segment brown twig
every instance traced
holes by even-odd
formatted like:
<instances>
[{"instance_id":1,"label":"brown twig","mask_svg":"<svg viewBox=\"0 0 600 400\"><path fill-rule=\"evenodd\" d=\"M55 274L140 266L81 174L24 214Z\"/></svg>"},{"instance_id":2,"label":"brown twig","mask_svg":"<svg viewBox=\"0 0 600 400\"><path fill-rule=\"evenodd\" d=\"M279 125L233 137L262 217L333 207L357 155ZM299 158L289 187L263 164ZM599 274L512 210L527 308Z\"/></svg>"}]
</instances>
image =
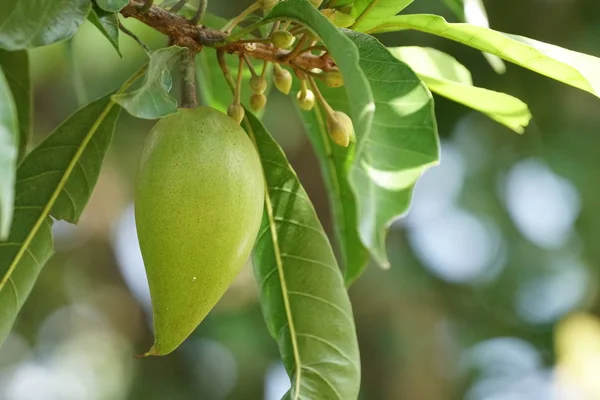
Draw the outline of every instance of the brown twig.
<instances>
[{"instance_id":1,"label":"brown twig","mask_svg":"<svg viewBox=\"0 0 600 400\"><path fill-rule=\"evenodd\" d=\"M196 53L202 50L203 46L218 48L226 53L240 55L246 54L253 58L287 65L291 65L291 60L285 60L289 50L279 49L266 43L257 42L255 48L249 49L243 41L224 44L227 34L205 26L191 24L184 18L154 5L145 13L140 13L139 9L145 2L141 0L130 0L128 5L121 10L123 17L134 18L168 36L174 45L185 47ZM336 65L328 54L317 56L308 52L297 56L293 58L294 63L309 71L315 68L325 71L336 70Z\"/></svg>"}]
</instances>

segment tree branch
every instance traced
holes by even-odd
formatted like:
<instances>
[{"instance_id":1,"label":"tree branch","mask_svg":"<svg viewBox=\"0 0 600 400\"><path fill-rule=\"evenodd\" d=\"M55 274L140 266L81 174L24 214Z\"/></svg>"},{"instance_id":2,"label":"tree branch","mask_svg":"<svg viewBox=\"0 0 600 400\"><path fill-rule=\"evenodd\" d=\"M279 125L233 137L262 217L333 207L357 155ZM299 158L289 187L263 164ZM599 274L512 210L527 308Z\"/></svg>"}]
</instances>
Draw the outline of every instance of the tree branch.
<instances>
[{"instance_id":1,"label":"tree branch","mask_svg":"<svg viewBox=\"0 0 600 400\"><path fill-rule=\"evenodd\" d=\"M290 60L285 59L290 50L279 49L267 43L258 42L249 44L247 40L223 44L228 35L223 32L201 25L194 25L184 18L154 5L149 8L145 13L140 12L140 7L145 3L140 0L130 0L128 5L121 10L121 14L127 18L134 18L151 27L169 37L172 43L179 46L188 48L194 53L200 52L204 46L218 48L226 53L240 55L246 54L251 57L294 67L296 65L308 70L316 68L326 71L336 69L336 65L328 53L318 56L309 52L300 54Z\"/></svg>"}]
</instances>

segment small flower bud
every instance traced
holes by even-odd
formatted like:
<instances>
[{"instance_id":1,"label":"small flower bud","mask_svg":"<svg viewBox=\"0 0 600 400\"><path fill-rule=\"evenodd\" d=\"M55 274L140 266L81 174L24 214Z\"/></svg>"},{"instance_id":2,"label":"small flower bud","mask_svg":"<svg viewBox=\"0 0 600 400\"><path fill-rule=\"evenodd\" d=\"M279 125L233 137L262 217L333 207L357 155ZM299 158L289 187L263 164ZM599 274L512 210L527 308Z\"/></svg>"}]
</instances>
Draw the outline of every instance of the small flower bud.
<instances>
[{"instance_id":1,"label":"small flower bud","mask_svg":"<svg viewBox=\"0 0 600 400\"><path fill-rule=\"evenodd\" d=\"M245 110L244 109L241 105L237 104L230 104L227 111L228 116L235 120L238 124L240 124L244 118L245 114Z\"/></svg>"},{"instance_id":2,"label":"small flower bud","mask_svg":"<svg viewBox=\"0 0 600 400\"><path fill-rule=\"evenodd\" d=\"M274 73L274 83L277 89L282 93L286 95L290 93L291 88L293 79L291 73L287 70L280 67L276 67Z\"/></svg>"},{"instance_id":3,"label":"small flower bud","mask_svg":"<svg viewBox=\"0 0 600 400\"><path fill-rule=\"evenodd\" d=\"M275 47L286 49L290 47L294 43L295 39L294 35L288 31L282 30L277 30L270 37L271 41Z\"/></svg>"},{"instance_id":4,"label":"small flower bud","mask_svg":"<svg viewBox=\"0 0 600 400\"><path fill-rule=\"evenodd\" d=\"M279 1L280 0L258 0L260 6L263 10L268 11L272 9Z\"/></svg>"},{"instance_id":5,"label":"small flower bud","mask_svg":"<svg viewBox=\"0 0 600 400\"><path fill-rule=\"evenodd\" d=\"M253 92L257 94L261 94L264 93L267 87L267 83L266 79L262 76L257 75L251 77L249 83L251 88Z\"/></svg>"},{"instance_id":6,"label":"small flower bud","mask_svg":"<svg viewBox=\"0 0 600 400\"><path fill-rule=\"evenodd\" d=\"M347 147L351 141L355 141L355 137L353 125L352 121L348 115L343 112L339 111L334 111L332 116L327 120L327 125L329 134L333 141L340 146Z\"/></svg>"},{"instance_id":7,"label":"small flower bud","mask_svg":"<svg viewBox=\"0 0 600 400\"><path fill-rule=\"evenodd\" d=\"M344 85L344 80L342 74L338 71L330 71L326 72L324 77L325 83L328 87L333 88L335 88L340 87Z\"/></svg>"},{"instance_id":8,"label":"small flower bud","mask_svg":"<svg viewBox=\"0 0 600 400\"><path fill-rule=\"evenodd\" d=\"M320 12L329 19L336 27L341 28L347 28L355 23L355 19L350 15L339 11L334 9L324 9Z\"/></svg>"},{"instance_id":9,"label":"small flower bud","mask_svg":"<svg viewBox=\"0 0 600 400\"><path fill-rule=\"evenodd\" d=\"M258 112L262 110L265 107L267 100L266 96L263 94L256 94L256 93L251 96L250 101L250 105L253 111Z\"/></svg>"},{"instance_id":10,"label":"small flower bud","mask_svg":"<svg viewBox=\"0 0 600 400\"><path fill-rule=\"evenodd\" d=\"M299 91L297 94L297 101L299 106L302 110L309 111L313 109L315 104L315 97L314 93L310 90L305 90L307 91Z\"/></svg>"}]
</instances>

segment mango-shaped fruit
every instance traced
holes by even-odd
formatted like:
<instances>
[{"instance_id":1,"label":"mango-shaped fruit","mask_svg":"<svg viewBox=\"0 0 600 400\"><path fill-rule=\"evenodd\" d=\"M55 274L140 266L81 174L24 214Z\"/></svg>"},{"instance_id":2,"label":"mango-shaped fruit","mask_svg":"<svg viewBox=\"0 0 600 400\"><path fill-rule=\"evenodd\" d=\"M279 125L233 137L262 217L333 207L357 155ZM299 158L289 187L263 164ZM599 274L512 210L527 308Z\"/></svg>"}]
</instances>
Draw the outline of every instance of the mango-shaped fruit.
<instances>
[{"instance_id":1,"label":"mango-shaped fruit","mask_svg":"<svg viewBox=\"0 0 600 400\"><path fill-rule=\"evenodd\" d=\"M153 310L155 343L145 355L164 355L173 351L186 339L220 299L248 258L255 241L263 213L264 183L260 159L251 141L239 125L228 116L212 108L201 107L194 109L181 109L178 113L162 119L155 125L147 139L141 158L135 189L135 214L138 237L150 288Z\"/></svg>"}]
</instances>

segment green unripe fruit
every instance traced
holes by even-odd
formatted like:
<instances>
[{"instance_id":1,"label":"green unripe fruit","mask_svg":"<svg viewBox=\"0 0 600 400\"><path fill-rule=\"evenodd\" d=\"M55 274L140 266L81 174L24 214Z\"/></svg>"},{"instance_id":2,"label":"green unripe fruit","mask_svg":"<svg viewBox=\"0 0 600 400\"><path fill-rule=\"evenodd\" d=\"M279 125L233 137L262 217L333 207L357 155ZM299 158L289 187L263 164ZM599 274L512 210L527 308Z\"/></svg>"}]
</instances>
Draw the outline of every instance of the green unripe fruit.
<instances>
[{"instance_id":1,"label":"green unripe fruit","mask_svg":"<svg viewBox=\"0 0 600 400\"><path fill-rule=\"evenodd\" d=\"M250 99L250 105L253 111L258 112L262 110L265 106L267 102L267 97L263 94L253 94Z\"/></svg>"},{"instance_id":2,"label":"green unripe fruit","mask_svg":"<svg viewBox=\"0 0 600 400\"><path fill-rule=\"evenodd\" d=\"M282 93L286 95L290 93L293 79L291 73L287 70L280 67L276 67L274 73L274 83L276 88Z\"/></svg>"},{"instance_id":3,"label":"green unripe fruit","mask_svg":"<svg viewBox=\"0 0 600 400\"><path fill-rule=\"evenodd\" d=\"M328 87L333 88L335 88L340 87L344 85L344 80L342 74L338 71L330 71L326 72L324 77L325 83Z\"/></svg>"},{"instance_id":4,"label":"green unripe fruit","mask_svg":"<svg viewBox=\"0 0 600 400\"><path fill-rule=\"evenodd\" d=\"M267 11L273 8L279 1L280 0L258 0L258 2L260 6L263 10L267 10Z\"/></svg>"},{"instance_id":5,"label":"green unripe fruit","mask_svg":"<svg viewBox=\"0 0 600 400\"><path fill-rule=\"evenodd\" d=\"M191 333L220 299L249 256L261 223L264 195L264 182L260 160L252 143L243 130L225 114L207 106L194 109L181 109L178 113L162 119L152 129L142 154L135 189L135 213L138 237L149 283L153 309L155 343L145 355L165 355L176 349Z\"/></svg>"},{"instance_id":6,"label":"green unripe fruit","mask_svg":"<svg viewBox=\"0 0 600 400\"><path fill-rule=\"evenodd\" d=\"M239 104L232 104L228 106L227 115L233 119L238 125L241 124L242 120L243 120L245 115L245 111L243 107Z\"/></svg>"},{"instance_id":7,"label":"green unripe fruit","mask_svg":"<svg viewBox=\"0 0 600 400\"><path fill-rule=\"evenodd\" d=\"M251 88L253 92L257 94L260 94L264 93L267 87L267 83L266 79L262 76L256 75L251 77L249 83Z\"/></svg>"},{"instance_id":8,"label":"green unripe fruit","mask_svg":"<svg viewBox=\"0 0 600 400\"><path fill-rule=\"evenodd\" d=\"M327 123L328 131L330 136L335 143L343 147L347 147L351 141L355 141L355 135L352 121L348 115L343 112L339 111L334 111L332 117L328 118Z\"/></svg>"},{"instance_id":9,"label":"green unripe fruit","mask_svg":"<svg viewBox=\"0 0 600 400\"><path fill-rule=\"evenodd\" d=\"M323 0L310 0L311 3L314 7L319 8L323 2Z\"/></svg>"},{"instance_id":10,"label":"green unripe fruit","mask_svg":"<svg viewBox=\"0 0 600 400\"><path fill-rule=\"evenodd\" d=\"M294 35L288 31L282 30L277 30L270 37L271 41L275 47L286 49L290 47L294 43L295 39Z\"/></svg>"},{"instance_id":11,"label":"green unripe fruit","mask_svg":"<svg viewBox=\"0 0 600 400\"><path fill-rule=\"evenodd\" d=\"M314 94L311 90L308 90L304 91L299 91L297 94L297 101L299 106L302 110L309 111L313 109L315 104L315 98Z\"/></svg>"}]
</instances>

